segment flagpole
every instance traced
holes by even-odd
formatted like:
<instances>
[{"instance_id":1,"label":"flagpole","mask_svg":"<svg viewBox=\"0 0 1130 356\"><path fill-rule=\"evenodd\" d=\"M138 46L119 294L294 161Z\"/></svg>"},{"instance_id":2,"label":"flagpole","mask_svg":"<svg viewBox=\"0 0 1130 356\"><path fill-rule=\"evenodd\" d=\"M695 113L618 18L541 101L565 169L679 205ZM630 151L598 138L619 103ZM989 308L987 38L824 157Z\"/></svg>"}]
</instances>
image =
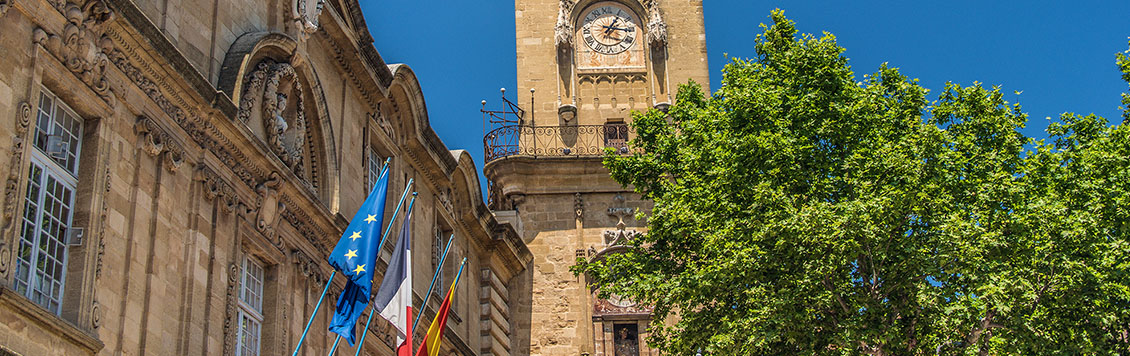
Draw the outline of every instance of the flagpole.
<instances>
[{"instance_id":1,"label":"flagpole","mask_svg":"<svg viewBox=\"0 0 1130 356\"><path fill-rule=\"evenodd\" d=\"M341 337L342 336L338 335L328 355L326 356L332 356L336 351L340 341Z\"/></svg>"},{"instance_id":2,"label":"flagpole","mask_svg":"<svg viewBox=\"0 0 1130 356\"><path fill-rule=\"evenodd\" d=\"M443 267L443 263L448 254L452 242L455 234L451 234L444 250L443 254L438 263L436 271L433 275L433 278L426 294L425 295L424 300L420 309L420 313L416 317L412 325L412 329L414 330L423 314L425 308L438 278L438 274Z\"/></svg>"},{"instance_id":3,"label":"flagpole","mask_svg":"<svg viewBox=\"0 0 1130 356\"><path fill-rule=\"evenodd\" d=\"M333 279L337 272L336 268L331 274L326 283L320 296L313 312L308 321L292 355L293 356L297 356L298 352L302 345L312 323L319 310L324 298ZM391 161L391 157L385 159L385 161L379 174L378 177L383 176L387 171ZM372 187L374 190L376 187Z\"/></svg>"},{"instance_id":4,"label":"flagpole","mask_svg":"<svg viewBox=\"0 0 1130 356\"><path fill-rule=\"evenodd\" d=\"M365 338L374 313L371 311L364 328L355 353L355 356L359 355L359 354L362 349L363 343ZM378 247L378 256L383 247L383 243L391 228L396 216L400 209L399 203L397 209L394 213L393 219L390 223L385 233L382 237L380 245ZM418 194L417 192L413 192L413 197L408 206L408 212L410 215ZM406 187L405 194L407 194L407 189L411 187L413 181L411 178L409 181L408 187ZM402 196L401 203L403 203L404 196ZM407 277L411 279L411 276ZM340 338L339 334L338 338Z\"/></svg>"}]
</instances>

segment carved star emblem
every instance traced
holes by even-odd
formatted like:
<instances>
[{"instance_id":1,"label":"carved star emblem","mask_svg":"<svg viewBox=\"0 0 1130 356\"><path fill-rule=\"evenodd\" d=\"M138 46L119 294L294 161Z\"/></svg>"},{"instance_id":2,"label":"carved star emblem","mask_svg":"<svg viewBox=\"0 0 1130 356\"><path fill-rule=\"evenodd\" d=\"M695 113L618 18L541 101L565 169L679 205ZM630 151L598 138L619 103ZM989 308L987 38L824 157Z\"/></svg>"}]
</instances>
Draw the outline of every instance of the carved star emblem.
<instances>
[{"instance_id":1,"label":"carved star emblem","mask_svg":"<svg viewBox=\"0 0 1130 356\"><path fill-rule=\"evenodd\" d=\"M376 221L375 215L367 215L367 218L363 220L366 222L371 223Z\"/></svg>"},{"instance_id":2,"label":"carved star emblem","mask_svg":"<svg viewBox=\"0 0 1130 356\"><path fill-rule=\"evenodd\" d=\"M354 257L357 257L357 253L356 255L357 250L349 250L347 254L343 255L346 257L347 257L347 261Z\"/></svg>"},{"instance_id":3,"label":"carved star emblem","mask_svg":"<svg viewBox=\"0 0 1130 356\"><path fill-rule=\"evenodd\" d=\"M354 231L352 235L349 238L352 240L350 241L354 241L357 239L361 237L360 232L361 231Z\"/></svg>"},{"instance_id":4,"label":"carved star emblem","mask_svg":"<svg viewBox=\"0 0 1130 356\"><path fill-rule=\"evenodd\" d=\"M359 265L352 271L356 273L354 274L358 274L366 271L364 270L365 265Z\"/></svg>"}]
</instances>

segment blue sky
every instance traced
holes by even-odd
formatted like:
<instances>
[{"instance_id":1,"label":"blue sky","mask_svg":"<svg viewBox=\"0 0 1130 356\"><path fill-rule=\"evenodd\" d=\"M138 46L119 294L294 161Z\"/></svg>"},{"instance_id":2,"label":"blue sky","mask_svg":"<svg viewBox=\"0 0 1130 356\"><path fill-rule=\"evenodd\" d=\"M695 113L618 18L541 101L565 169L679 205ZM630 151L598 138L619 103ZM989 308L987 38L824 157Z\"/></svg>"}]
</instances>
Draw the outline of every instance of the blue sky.
<instances>
[{"instance_id":1,"label":"blue sky","mask_svg":"<svg viewBox=\"0 0 1130 356\"><path fill-rule=\"evenodd\" d=\"M1045 138L1046 117L1058 117L1062 112L1095 113L1120 123L1119 95L1127 90L1114 63L1114 53L1127 50L1127 39L1130 35L1130 1L918 1L896 2L704 0L711 88L718 89L721 69L731 57L752 57L753 39L773 8L782 8L802 32L818 34L825 31L835 34L858 77L875 71L884 61L912 78L919 78L934 99L947 80L966 86L975 81L1003 87L1009 101L1020 102L1031 117L1025 135ZM405 63L412 67L422 84L431 124L449 149L467 149L482 168L481 100L488 100L488 108L499 108L499 88L504 87L513 95L515 88L514 2L506 0L459 1L451 0L415 1L389 1L360 0L377 49L387 63Z\"/></svg>"}]
</instances>

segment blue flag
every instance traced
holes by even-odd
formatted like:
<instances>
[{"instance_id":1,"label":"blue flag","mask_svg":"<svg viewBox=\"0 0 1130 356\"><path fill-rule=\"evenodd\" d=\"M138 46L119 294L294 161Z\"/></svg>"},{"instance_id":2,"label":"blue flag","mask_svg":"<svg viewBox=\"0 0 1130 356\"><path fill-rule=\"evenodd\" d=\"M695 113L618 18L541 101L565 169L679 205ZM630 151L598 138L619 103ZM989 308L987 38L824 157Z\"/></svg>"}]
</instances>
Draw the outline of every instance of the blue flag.
<instances>
[{"instance_id":1,"label":"blue flag","mask_svg":"<svg viewBox=\"0 0 1130 356\"><path fill-rule=\"evenodd\" d=\"M345 232L328 258L330 265L348 277L346 285L338 300L329 330L346 338L351 346L355 341L355 323L370 300L376 260L379 254L385 204L388 186L388 171L384 170L376 183L374 188L353 218Z\"/></svg>"}]
</instances>

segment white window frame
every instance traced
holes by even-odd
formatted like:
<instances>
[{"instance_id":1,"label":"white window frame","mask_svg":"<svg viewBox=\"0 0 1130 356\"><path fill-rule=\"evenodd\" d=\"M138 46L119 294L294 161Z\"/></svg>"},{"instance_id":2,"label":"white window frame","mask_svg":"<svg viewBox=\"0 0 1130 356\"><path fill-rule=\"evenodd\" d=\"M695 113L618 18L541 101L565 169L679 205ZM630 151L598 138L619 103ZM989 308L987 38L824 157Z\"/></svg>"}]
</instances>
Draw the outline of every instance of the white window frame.
<instances>
[{"instance_id":1,"label":"white window frame","mask_svg":"<svg viewBox=\"0 0 1130 356\"><path fill-rule=\"evenodd\" d=\"M379 178L380 170L383 164L384 160L371 145L367 150L366 171L366 197L372 190L376 182Z\"/></svg>"},{"instance_id":2,"label":"white window frame","mask_svg":"<svg viewBox=\"0 0 1130 356\"><path fill-rule=\"evenodd\" d=\"M39 102L36 108L36 121L29 158L26 186L24 214L20 222L22 226L17 248L14 289L55 315L61 315L67 268L67 240L73 221L77 194L79 162L83 132L83 119L46 88L41 88ZM43 151L41 136L49 132L53 134L66 134L69 144L64 161L60 162ZM47 224L54 224L55 235L45 228ZM52 277L47 268L48 264L58 271ZM51 221L45 221L50 214ZM48 182L55 182L51 187ZM32 189L34 183L37 189Z\"/></svg>"},{"instance_id":3,"label":"white window frame","mask_svg":"<svg viewBox=\"0 0 1130 356\"><path fill-rule=\"evenodd\" d=\"M444 249L447 238L446 234L451 234L445 230L443 224L437 224L435 229L434 246L435 255L433 262L433 268L436 272L435 283L436 288L433 289L433 294L439 297L439 302L442 303L442 298L444 297L448 287L445 270L440 262L443 258ZM436 214L438 220L440 214Z\"/></svg>"},{"instance_id":4,"label":"white window frame","mask_svg":"<svg viewBox=\"0 0 1130 356\"><path fill-rule=\"evenodd\" d=\"M241 264L240 292L238 300L239 308L235 352L236 356L257 356L261 354L263 317L262 312L263 290L265 278L265 267L251 256L245 256Z\"/></svg>"}]
</instances>

